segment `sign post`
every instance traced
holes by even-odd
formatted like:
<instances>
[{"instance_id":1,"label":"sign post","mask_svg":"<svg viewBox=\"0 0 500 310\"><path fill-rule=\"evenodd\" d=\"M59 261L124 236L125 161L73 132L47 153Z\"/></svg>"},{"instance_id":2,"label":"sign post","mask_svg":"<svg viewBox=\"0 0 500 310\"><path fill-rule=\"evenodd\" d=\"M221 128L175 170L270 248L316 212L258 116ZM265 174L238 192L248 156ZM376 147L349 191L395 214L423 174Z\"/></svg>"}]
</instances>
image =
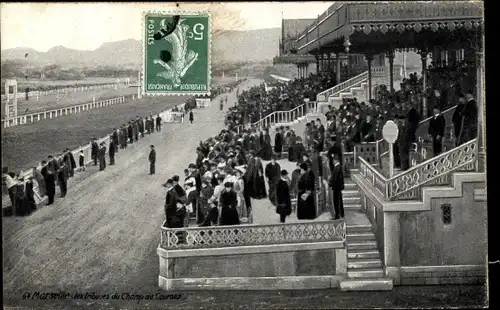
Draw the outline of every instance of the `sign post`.
<instances>
[{"instance_id":1,"label":"sign post","mask_svg":"<svg viewBox=\"0 0 500 310\"><path fill-rule=\"evenodd\" d=\"M398 136L399 131L397 125L392 121L390 120L386 122L387 123L383 126L382 133L383 137L385 141L389 143L389 177L392 177L394 174L394 162L393 145L396 141Z\"/></svg>"},{"instance_id":2,"label":"sign post","mask_svg":"<svg viewBox=\"0 0 500 310\"><path fill-rule=\"evenodd\" d=\"M303 101L305 102L306 112L307 114L309 111L309 103L310 99L308 98L304 98Z\"/></svg>"}]
</instances>

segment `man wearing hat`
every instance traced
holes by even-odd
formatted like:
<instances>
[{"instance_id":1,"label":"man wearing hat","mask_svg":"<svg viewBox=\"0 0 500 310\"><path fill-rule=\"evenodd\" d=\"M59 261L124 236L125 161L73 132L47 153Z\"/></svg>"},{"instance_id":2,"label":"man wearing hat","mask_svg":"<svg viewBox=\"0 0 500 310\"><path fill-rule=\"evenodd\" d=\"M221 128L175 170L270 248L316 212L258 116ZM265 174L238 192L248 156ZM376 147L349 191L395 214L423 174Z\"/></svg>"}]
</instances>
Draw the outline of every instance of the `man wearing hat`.
<instances>
[{"instance_id":1,"label":"man wearing hat","mask_svg":"<svg viewBox=\"0 0 500 310\"><path fill-rule=\"evenodd\" d=\"M106 162L105 157L106 151L106 147L104 142L103 141L100 145L99 152L99 171L103 171L106 167Z\"/></svg>"},{"instance_id":2,"label":"man wearing hat","mask_svg":"<svg viewBox=\"0 0 500 310\"><path fill-rule=\"evenodd\" d=\"M344 218L344 211L342 195L342 191L344 188L344 178L343 171L342 167L340 163L339 157L336 153L333 158L334 165L331 177L329 181L329 185L332 189L333 193L333 197L334 213L333 210L330 211L333 218L334 219Z\"/></svg>"},{"instance_id":3,"label":"man wearing hat","mask_svg":"<svg viewBox=\"0 0 500 310\"><path fill-rule=\"evenodd\" d=\"M291 210L292 208L291 203L290 190L288 180L288 174L287 170L281 170L280 174L281 178L277 181L276 186L276 211L280 216L280 223L285 223L285 218L291 214Z\"/></svg>"},{"instance_id":4,"label":"man wearing hat","mask_svg":"<svg viewBox=\"0 0 500 310\"><path fill-rule=\"evenodd\" d=\"M202 182L200 173L199 172L194 163L192 163L188 165L189 176L195 180L195 186L197 191L200 191Z\"/></svg>"},{"instance_id":5,"label":"man wearing hat","mask_svg":"<svg viewBox=\"0 0 500 310\"><path fill-rule=\"evenodd\" d=\"M171 228L175 228L182 227L177 214L177 206L178 196L174 188L174 183L172 179L169 179L163 186L167 188L165 203L164 207L166 219L166 227Z\"/></svg>"},{"instance_id":6,"label":"man wearing hat","mask_svg":"<svg viewBox=\"0 0 500 310\"><path fill-rule=\"evenodd\" d=\"M148 157L150 164L150 171L149 175L151 175L155 174L155 170L156 154L154 147L154 145L150 145L150 149L149 158Z\"/></svg>"},{"instance_id":7,"label":"man wearing hat","mask_svg":"<svg viewBox=\"0 0 500 310\"><path fill-rule=\"evenodd\" d=\"M110 142L108 151L109 155L110 165L114 165L115 163L115 154L117 151L117 147L113 138L113 136L110 136Z\"/></svg>"},{"instance_id":8,"label":"man wearing hat","mask_svg":"<svg viewBox=\"0 0 500 310\"><path fill-rule=\"evenodd\" d=\"M273 154L271 158L271 162L266 165L265 170L265 175L267 179L269 187L269 190L268 195L269 199L273 205L276 205L276 185L277 183L280 179L280 173L281 169L280 165L276 162L276 155Z\"/></svg>"},{"instance_id":9,"label":"man wearing hat","mask_svg":"<svg viewBox=\"0 0 500 310\"><path fill-rule=\"evenodd\" d=\"M276 155L280 158L281 158L281 153L282 153L284 137L283 136L283 126L276 128L275 140L274 145L274 151Z\"/></svg>"}]
</instances>

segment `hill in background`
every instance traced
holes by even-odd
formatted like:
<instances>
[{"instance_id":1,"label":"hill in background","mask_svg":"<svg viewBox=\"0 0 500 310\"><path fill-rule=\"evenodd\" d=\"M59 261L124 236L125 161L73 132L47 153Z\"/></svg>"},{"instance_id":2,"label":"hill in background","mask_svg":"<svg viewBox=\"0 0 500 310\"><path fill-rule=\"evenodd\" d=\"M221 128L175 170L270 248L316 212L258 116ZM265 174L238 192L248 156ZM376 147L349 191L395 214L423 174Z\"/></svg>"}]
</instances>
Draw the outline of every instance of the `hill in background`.
<instances>
[{"instance_id":1,"label":"hill in background","mask_svg":"<svg viewBox=\"0 0 500 310\"><path fill-rule=\"evenodd\" d=\"M140 40L129 39L127 40L105 43L95 50L77 50L59 46L54 47L45 52L40 52L30 48L14 48L1 51L2 61L26 61L25 56L28 52L28 64L32 66L42 66L52 64L75 67L87 67L100 66L139 67L142 62L142 48ZM212 63L229 62L243 62L269 60L277 55L281 30L277 28L246 31L220 31L212 37Z\"/></svg>"}]
</instances>

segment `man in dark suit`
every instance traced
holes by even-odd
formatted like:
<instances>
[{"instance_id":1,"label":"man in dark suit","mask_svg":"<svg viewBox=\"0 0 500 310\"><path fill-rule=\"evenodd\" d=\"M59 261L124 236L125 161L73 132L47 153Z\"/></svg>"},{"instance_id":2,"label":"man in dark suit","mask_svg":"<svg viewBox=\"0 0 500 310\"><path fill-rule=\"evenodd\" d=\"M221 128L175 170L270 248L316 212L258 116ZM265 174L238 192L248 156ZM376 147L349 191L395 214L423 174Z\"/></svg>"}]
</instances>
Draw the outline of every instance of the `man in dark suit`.
<instances>
[{"instance_id":1,"label":"man in dark suit","mask_svg":"<svg viewBox=\"0 0 500 310\"><path fill-rule=\"evenodd\" d=\"M118 153L119 138L117 129L115 128L114 127L112 135L110 141L111 139L114 143L115 147L115 153Z\"/></svg>"},{"instance_id":2,"label":"man in dark suit","mask_svg":"<svg viewBox=\"0 0 500 310\"><path fill-rule=\"evenodd\" d=\"M327 157L329 161L329 164L330 170L333 174L334 164L333 158L336 154L339 158L339 162L342 163L342 149L341 144L340 137L336 136L332 136L331 138L333 142L332 146L328 149L327 153Z\"/></svg>"},{"instance_id":3,"label":"man in dark suit","mask_svg":"<svg viewBox=\"0 0 500 310\"><path fill-rule=\"evenodd\" d=\"M159 114L156 118L156 131L161 131L162 120Z\"/></svg>"},{"instance_id":4,"label":"man in dark suit","mask_svg":"<svg viewBox=\"0 0 500 310\"><path fill-rule=\"evenodd\" d=\"M54 203L54 199L56 191L56 184L55 175L52 170L48 169L47 168L46 174L47 172L45 179L48 201L47 205L50 205Z\"/></svg>"},{"instance_id":5,"label":"man in dark suit","mask_svg":"<svg viewBox=\"0 0 500 310\"><path fill-rule=\"evenodd\" d=\"M374 134L375 129L374 125L372 121L372 117L369 113L367 116L366 114L366 120L362 122L360 130L361 136L361 141L366 142L373 142L375 141Z\"/></svg>"},{"instance_id":6,"label":"man in dark suit","mask_svg":"<svg viewBox=\"0 0 500 310\"><path fill-rule=\"evenodd\" d=\"M443 135L444 137L446 125L444 117L441 114L440 108L436 105L433 109L433 116L430 121L428 129L428 133L432 139L433 156L439 155L442 151Z\"/></svg>"},{"instance_id":7,"label":"man in dark suit","mask_svg":"<svg viewBox=\"0 0 500 310\"><path fill-rule=\"evenodd\" d=\"M117 151L117 147L114 139L112 135L110 138L109 151L108 150L109 154L110 165L114 165L115 163L115 154Z\"/></svg>"},{"instance_id":8,"label":"man in dark suit","mask_svg":"<svg viewBox=\"0 0 500 310\"><path fill-rule=\"evenodd\" d=\"M92 142L91 143L91 157L94 163L94 166L98 165L97 164L99 148L96 138L93 138Z\"/></svg>"},{"instance_id":9,"label":"man in dark suit","mask_svg":"<svg viewBox=\"0 0 500 310\"><path fill-rule=\"evenodd\" d=\"M454 132L454 136L456 144L457 146L460 135L462 123L462 119L461 115L466 102L465 96L461 95L459 98L459 101L456 107L452 117L453 126Z\"/></svg>"},{"instance_id":10,"label":"man in dark suit","mask_svg":"<svg viewBox=\"0 0 500 310\"><path fill-rule=\"evenodd\" d=\"M150 170L149 176L155 174L155 170L156 154L154 147L154 145L152 145L150 146L151 150L149 154Z\"/></svg>"},{"instance_id":11,"label":"man in dark suit","mask_svg":"<svg viewBox=\"0 0 500 310\"><path fill-rule=\"evenodd\" d=\"M329 181L329 185L332 189L333 193L333 200L335 215L331 212L335 220L340 218L344 218L344 211L342 195L342 191L344 188L344 177L341 164L340 163L338 155L334 155L334 166L331 177Z\"/></svg>"},{"instance_id":12,"label":"man in dark suit","mask_svg":"<svg viewBox=\"0 0 500 310\"><path fill-rule=\"evenodd\" d=\"M61 196L60 197L62 198L66 196L67 192L67 176L65 172L65 165L64 162L61 166L61 170L60 168L57 177L57 181L60 187ZM55 188L54 191L55 193Z\"/></svg>"},{"instance_id":13,"label":"man in dark suit","mask_svg":"<svg viewBox=\"0 0 500 310\"><path fill-rule=\"evenodd\" d=\"M171 228L177 228L182 227L181 223L176 215L177 213L177 206L178 196L174 188L173 180L169 179L163 186L167 188L165 203L164 207L166 219L166 227Z\"/></svg>"}]
</instances>

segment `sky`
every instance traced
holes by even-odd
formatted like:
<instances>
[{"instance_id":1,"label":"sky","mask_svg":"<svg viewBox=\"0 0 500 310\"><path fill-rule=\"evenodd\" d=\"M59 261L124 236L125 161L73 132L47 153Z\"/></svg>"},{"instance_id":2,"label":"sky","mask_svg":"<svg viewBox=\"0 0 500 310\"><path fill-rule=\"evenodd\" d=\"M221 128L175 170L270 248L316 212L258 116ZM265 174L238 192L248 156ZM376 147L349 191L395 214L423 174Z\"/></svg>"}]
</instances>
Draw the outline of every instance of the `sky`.
<instances>
[{"instance_id":1,"label":"sky","mask_svg":"<svg viewBox=\"0 0 500 310\"><path fill-rule=\"evenodd\" d=\"M53 46L63 46L69 48L83 50L92 50L98 48L102 43L130 39L141 39L141 24L143 12L149 10L164 10L175 9L175 4L170 3L23 3L2 3L0 7L1 37L1 50L19 47L28 47L44 53ZM198 4L181 2L179 9L189 11L210 11L212 16L213 29L232 30L249 30L281 27L281 16L287 19L304 18L315 18L326 10L334 2L262 2L212 3Z\"/></svg>"}]
</instances>

